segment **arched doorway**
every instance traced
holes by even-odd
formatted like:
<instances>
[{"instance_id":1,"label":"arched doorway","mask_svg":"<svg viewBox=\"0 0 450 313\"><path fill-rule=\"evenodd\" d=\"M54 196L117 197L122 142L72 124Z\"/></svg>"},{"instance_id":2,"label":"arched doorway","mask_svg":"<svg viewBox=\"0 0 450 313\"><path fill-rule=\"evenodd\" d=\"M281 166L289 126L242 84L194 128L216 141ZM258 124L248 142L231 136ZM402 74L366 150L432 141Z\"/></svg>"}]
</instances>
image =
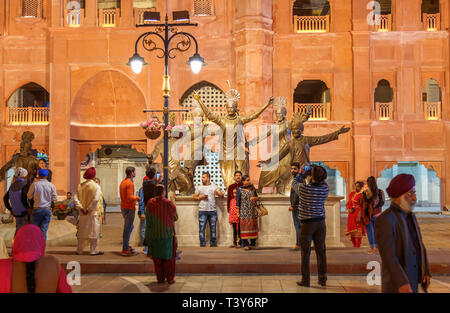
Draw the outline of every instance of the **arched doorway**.
<instances>
[{"instance_id":1,"label":"arched doorway","mask_svg":"<svg viewBox=\"0 0 450 313\"><path fill-rule=\"evenodd\" d=\"M6 124L11 125L48 125L49 121L49 109L50 105L49 98L49 94L45 88L33 82L30 82L17 89L9 98L7 101Z\"/></svg>"},{"instance_id":2,"label":"arched doorway","mask_svg":"<svg viewBox=\"0 0 450 313\"><path fill-rule=\"evenodd\" d=\"M410 174L414 176L416 182L415 189L416 189L417 201L414 211L417 212L427 212L440 213L442 205L441 194L441 181L436 172L433 170L426 167L420 162L405 162L399 161L398 164L394 164L391 168L384 169L381 174L377 179L378 188L385 192L386 200L385 204L383 207L384 210L390 206L390 200L386 192L386 189L392 179L399 174L405 173L406 174Z\"/></svg>"},{"instance_id":3,"label":"arched doorway","mask_svg":"<svg viewBox=\"0 0 450 313\"><path fill-rule=\"evenodd\" d=\"M98 73L85 82L75 95L71 108L70 132L71 136L71 167L70 171L71 187L72 192L80 181L80 175L83 171L82 169L99 156L97 150L107 146L113 150L117 148L121 151L129 150L139 146L140 157L136 157L128 163L136 163L136 169L140 172L145 172L145 155L147 143L144 133L139 124L145 120L147 115L142 111L147 108L144 95L135 83L125 75L120 72L112 70L108 70ZM126 173L120 166L110 167L110 178L104 175L102 181L113 181L117 188ZM116 199L108 199L114 202Z\"/></svg>"},{"instance_id":4,"label":"arched doorway","mask_svg":"<svg viewBox=\"0 0 450 313\"><path fill-rule=\"evenodd\" d=\"M293 108L294 112L305 112L310 110L311 112L310 120L330 120L331 114L331 97L330 90L326 84L326 83L320 80L304 80L299 83L295 89L293 98L294 106Z\"/></svg>"},{"instance_id":5,"label":"arched doorway","mask_svg":"<svg viewBox=\"0 0 450 313\"><path fill-rule=\"evenodd\" d=\"M390 85L389 81L383 79L378 82L377 88L376 86L375 90L374 97L376 117L377 120L394 120L394 104L393 100L394 98L394 94L393 90Z\"/></svg>"},{"instance_id":6,"label":"arched doorway","mask_svg":"<svg viewBox=\"0 0 450 313\"><path fill-rule=\"evenodd\" d=\"M179 101L181 108L186 109L191 111L193 108L198 107L198 103L193 97L194 92L197 92L200 96L204 104L214 113L222 116L226 115L226 97L224 92L220 88L213 84L207 81L202 81L195 84L186 90ZM191 123L192 119L191 112L181 113L181 118L183 123Z\"/></svg>"}]
</instances>

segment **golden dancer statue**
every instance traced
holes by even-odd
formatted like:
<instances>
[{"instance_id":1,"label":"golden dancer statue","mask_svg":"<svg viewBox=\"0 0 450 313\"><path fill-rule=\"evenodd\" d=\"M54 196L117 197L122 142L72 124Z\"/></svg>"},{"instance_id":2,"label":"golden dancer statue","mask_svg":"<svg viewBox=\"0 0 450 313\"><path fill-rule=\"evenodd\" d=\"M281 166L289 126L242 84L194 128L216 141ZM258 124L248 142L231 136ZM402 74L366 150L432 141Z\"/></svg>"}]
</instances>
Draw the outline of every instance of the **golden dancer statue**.
<instances>
[{"instance_id":1,"label":"golden dancer statue","mask_svg":"<svg viewBox=\"0 0 450 313\"><path fill-rule=\"evenodd\" d=\"M303 124L308 120L309 114L298 112L294 114L290 126L293 138L282 146L280 147L278 155L278 160L281 160L289 154L291 158L291 162L298 162L302 166L306 163L310 163L309 155L310 147L323 144L332 141L337 140L340 134L343 134L349 132L350 128L343 126L337 131L321 136L303 136L304 126ZM267 160L259 162L258 166L270 163L275 155Z\"/></svg>"},{"instance_id":2,"label":"golden dancer statue","mask_svg":"<svg viewBox=\"0 0 450 313\"><path fill-rule=\"evenodd\" d=\"M170 130L169 135L168 141L169 147L169 154L168 165L169 179L168 183L169 193L173 199L176 190L178 190L181 195L188 195L192 193L193 187L193 183L189 176L188 171L181 166L179 159L173 157L172 152L172 148L175 142L180 139L172 137ZM159 153L163 159L164 148L163 150L164 140L162 137L156 144L152 153L147 155L150 165L158 156ZM169 126L175 126L175 113L169 113Z\"/></svg>"},{"instance_id":3,"label":"golden dancer statue","mask_svg":"<svg viewBox=\"0 0 450 313\"><path fill-rule=\"evenodd\" d=\"M262 168L259 179L257 192L261 193L263 187L276 187L277 193L282 194L289 193L292 176L290 172L291 157L290 154L279 160L279 164L275 166L269 167L267 169ZM278 137L278 148L283 147L289 140L288 130L289 128L289 123L286 117L287 112L286 108L287 100L283 97L278 97L274 99L273 106L276 116L277 133L273 135ZM255 145L272 135L272 131L270 128L267 133L255 138L248 142L249 145Z\"/></svg>"},{"instance_id":4,"label":"golden dancer statue","mask_svg":"<svg viewBox=\"0 0 450 313\"><path fill-rule=\"evenodd\" d=\"M239 116L238 101L240 98L240 94L236 89L231 89L226 93L227 101L227 115L223 117L211 112L201 100L199 95L195 92L193 97L197 100L205 114L206 118L218 125L222 131L222 144L219 162L223 179L226 187L234 183L234 171L240 170L244 175L248 175L248 152L245 151L245 136L243 126L253 120L259 117L262 113L273 101L273 97L262 107L254 113L244 116Z\"/></svg>"}]
</instances>

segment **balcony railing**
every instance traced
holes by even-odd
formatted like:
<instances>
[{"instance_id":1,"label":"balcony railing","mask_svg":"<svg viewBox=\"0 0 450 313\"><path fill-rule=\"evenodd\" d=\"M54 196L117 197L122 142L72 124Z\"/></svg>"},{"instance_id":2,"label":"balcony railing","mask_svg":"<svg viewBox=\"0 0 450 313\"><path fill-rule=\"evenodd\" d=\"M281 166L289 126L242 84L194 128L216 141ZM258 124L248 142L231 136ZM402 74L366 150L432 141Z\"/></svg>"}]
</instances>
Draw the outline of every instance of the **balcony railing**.
<instances>
[{"instance_id":1,"label":"balcony railing","mask_svg":"<svg viewBox=\"0 0 450 313\"><path fill-rule=\"evenodd\" d=\"M65 25L69 27L79 27L83 24L84 16L84 9L75 9L71 10L65 10L64 18L65 22Z\"/></svg>"},{"instance_id":2,"label":"balcony railing","mask_svg":"<svg viewBox=\"0 0 450 313\"><path fill-rule=\"evenodd\" d=\"M49 115L50 109L46 107L26 107L24 108L7 108L7 117L9 125L49 125Z\"/></svg>"},{"instance_id":3,"label":"balcony railing","mask_svg":"<svg viewBox=\"0 0 450 313\"><path fill-rule=\"evenodd\" d=\"M424 107L425 119L430 120L440 120L441 118L441 102L424 102Z\"/></svg>"},{"instance_id":4,"label":"balcony railing","mask_svg":"<svg viewBox=\"0 0 450 313\"><path fill-rule=\"evenodd\" d=\"M424 29L426 31L437 31L441 29L440 14L441 13L433 14L429 14L423 13L423 17Z\"/></svg>"},{"instance_id":5,"label":"balcony railing","mask_svg":"<svg viewBox=\"0 0 450 313\"><path fill-rule=\"evenodd\" d=\"M144 22L144 13L147 12L155 12L156 10L156 8L150 8L146 9L138 8L134 8L134 13L135 23L136 25L140 25L149 24Z\"/></svg>"},{"instance_id":6,"label":"balcony railing","mask_svg":"<svg viewBox=\"0 0 450 313\"><path fill-rule=\"evenodd\" d=\"M299 33L303 33L324 32L329 32L330 16L326 15L324 16L294 16L294 32Z\"/></svg>"},{"instance_id":7,"label":"balcony railing","mask_svg":"<svg viewBox=\"0 0 450 313\"><path fill-rule=\"evenodd\" d=\"M384 103L380 102L376 102L376 116L377 120L393 120L394 118L394 113L393 104L392 102Z\"/></svg>"},{"instance_id":8,"label":"balcony railing","mask_svg":"<svg viewBox=\"0 0 450 313\"><path fill-rule=\"evenodd\" d=\"M375 15L375 30L381 32L393 31L392 30L392 14L378 15L379 14Z\"/></svg>"},{"instance_id":9,"label":"balcony railing","mask_svg":"<svg viewBox=\"0 0 450 313\"><path fill-rule=\"evenodd\" d=\"M311 115L309 119L311 121L323 121L330 120L330 112L331 104L329 103L312 103L308 104L304 103L295 103L295 111L305 113L309 110L311 111Z\"/></svg>"},{"instance_id":10,"label":"balcony railing","mask_svg":"<svg viewBox=\"0 0 450 313\"><path fill-rule=\"evenodd\" d=\"M100 23L102 27L116 27L118 24L120 14L120 10L121 9L118 8L114 9L99 9L99 15Z\"/></svg>"}]
</instances>

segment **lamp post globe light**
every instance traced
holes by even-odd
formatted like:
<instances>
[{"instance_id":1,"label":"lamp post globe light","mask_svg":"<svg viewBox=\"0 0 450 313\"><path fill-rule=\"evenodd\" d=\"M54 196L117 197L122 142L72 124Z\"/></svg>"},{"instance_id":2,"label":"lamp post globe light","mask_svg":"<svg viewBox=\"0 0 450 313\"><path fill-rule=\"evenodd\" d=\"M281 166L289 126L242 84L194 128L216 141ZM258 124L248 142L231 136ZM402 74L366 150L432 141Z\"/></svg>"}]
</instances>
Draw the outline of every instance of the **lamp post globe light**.
<instances>
[{"instance_id":1,"label":"lamp post globe light","mask_svg":"<svg viewBox=\"0 0 450 313\"><path fill-rule=\"evenodd\" d=\"M178 11L173 13L173 23L169 23L167 14L166 14L164 23L153 23L160 21L160 12L144 12L144 23L148 24L136 25L136 27L152 27L155 31L146 32L140 35L136 41L134 54L130 58L127 64L135 74L139 74L147 63L143 57L138 54L138 46L142 39L142 47L149 52L158 51L157 58L164 58L163 92L164 104L163 110L144 110L144 112L162 112L164 116L164 123L166 128L168 125L168 118L169 112L186 112L189 110L169 110L169 103L170 89L168 67L168 60L176 58L175 52L185 52L189 50L194 42L195 48L195 53L189 59L187 63L194 74L198 74L206 64L198 52L198 44L196 39L192 34L182 31L178 31L178 27L193 26L198 26L198 23L189 23L189 11ZM164 158L163 162L164 180L165 189L167 198L168 192L168 132L164 129ZM162 43L163 47L158 47L157 42ZM172 41L178 41L172 45ZM183 23L179 21L188 21Z\"/></svg>"},{"instance_id":2,"label":"lamp post globe light","mask_svg":"<svg viewBox=\"0 0 450 313\"><path fill-rule=\"evenodd\" d=\"M132 71L136 74L139 74L142 70L143 66L147 64L144 59L139 54L135 53L129 60L130 61L126 64L131 67Z\"/></svg>"}]
</instances>

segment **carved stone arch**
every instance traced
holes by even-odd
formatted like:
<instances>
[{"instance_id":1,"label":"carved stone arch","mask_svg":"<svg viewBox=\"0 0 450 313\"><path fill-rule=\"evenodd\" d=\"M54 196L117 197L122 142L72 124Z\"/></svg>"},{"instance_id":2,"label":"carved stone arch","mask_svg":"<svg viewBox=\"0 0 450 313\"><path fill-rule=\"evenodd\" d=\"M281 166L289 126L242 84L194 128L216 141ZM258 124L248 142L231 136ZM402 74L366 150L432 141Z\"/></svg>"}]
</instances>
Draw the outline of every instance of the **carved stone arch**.
<instances>
[{"instance_id":1,"label":"carved stone arch","mask_svg":"<svg viewBox=\"0 0 450 313\"><path fill-rule=\"evenodd\" d=\"M202 81L193 85L185 91L180 99L179 103L182 108L190 111L179 115L181 122L179 119L177 122L185 123L189 123L192 119L191 110L199 105L193 97L193 91L198 92L204 104L209 108L211 112L222 116L226 114L226 102L227 104L225 93L218 87L214 84L207 81Z\"/></svg>"},{"instance_id":2,"label":"carved stone arch","mask_svg":"<svg viewBox=\"0 0 450 313\"><path fill-rule=\"evenodd\" d=\"M339 171L341 174L341 176L347 183L349 175L348 164L348 162L346 161L327 161L323 163L331 169L334 169Z\"/></svg>"},{"instance_id":3,"label":"carved stone arch","mask_svg":"<svg viewBox=\"0 0 450 313\"><path fill-rule=\"evenodd\" d=\"M392 168L394 165L398 165L398 162L396 161L377 161L376 164L376 176L374 177L378 178L381 177L381 174L384 170Z\"/></svg>"},{"instance_id":4,"label":"carved stone arch","mask_svg":"<svg viewBox=\"0 0 450 313\"><path fill-rule=\"evenodd\" d=\"M196 83L187 89L183 94L179 101L180 105L185 101L187 97L188 97L195 91L203 87L208 86L220 90L223 94L223 90L216 85L208 81L207 81L204 80L197 83Z\"/></svg>"},{"instance_id":5,"label":"carved stone arch","mask_svg":"<svg viewBox=\"0 0 450 313\"><path fill-rule=\"evenodd\" d=\"M418 163L426 167L427 169L435 171L438 178L443 179L443 169L442 162L431 161L421 161Z\"/></svg>"},{"instance_id":6,"label":"carved stone arch","mask_svg":"<svg viewBox=\"0 0 450 313\"><path fill-rule=\"evenodd\" d=\"M147 152L147 144L145 143L133 143L132 145L131 143L131 148L136 150L138 152L146 154Z\"/></svg>"},{"instance_id":7,"label":"carved stone arch","mask_svg":"<svg viewBox=\"0 0 450 313\"><path fill-rule=\"evenodd\" d=\"M71 100L71 108L73 107L74 101L76 97L79 93L86 85L89 81L93 79L99 75L106 72L118 73L129 79L132 83L134 89L135 86L139 91L139 94L143 96L147 104L147 99L146 94L143 89L137 82L128 72L115 68L105 68L103 69L98 71L90 75L84 75L87 77L84 81L80 81L80 83L70 92L72 96L71 97L70 102Z\"/></svg>"}]
</instances>

